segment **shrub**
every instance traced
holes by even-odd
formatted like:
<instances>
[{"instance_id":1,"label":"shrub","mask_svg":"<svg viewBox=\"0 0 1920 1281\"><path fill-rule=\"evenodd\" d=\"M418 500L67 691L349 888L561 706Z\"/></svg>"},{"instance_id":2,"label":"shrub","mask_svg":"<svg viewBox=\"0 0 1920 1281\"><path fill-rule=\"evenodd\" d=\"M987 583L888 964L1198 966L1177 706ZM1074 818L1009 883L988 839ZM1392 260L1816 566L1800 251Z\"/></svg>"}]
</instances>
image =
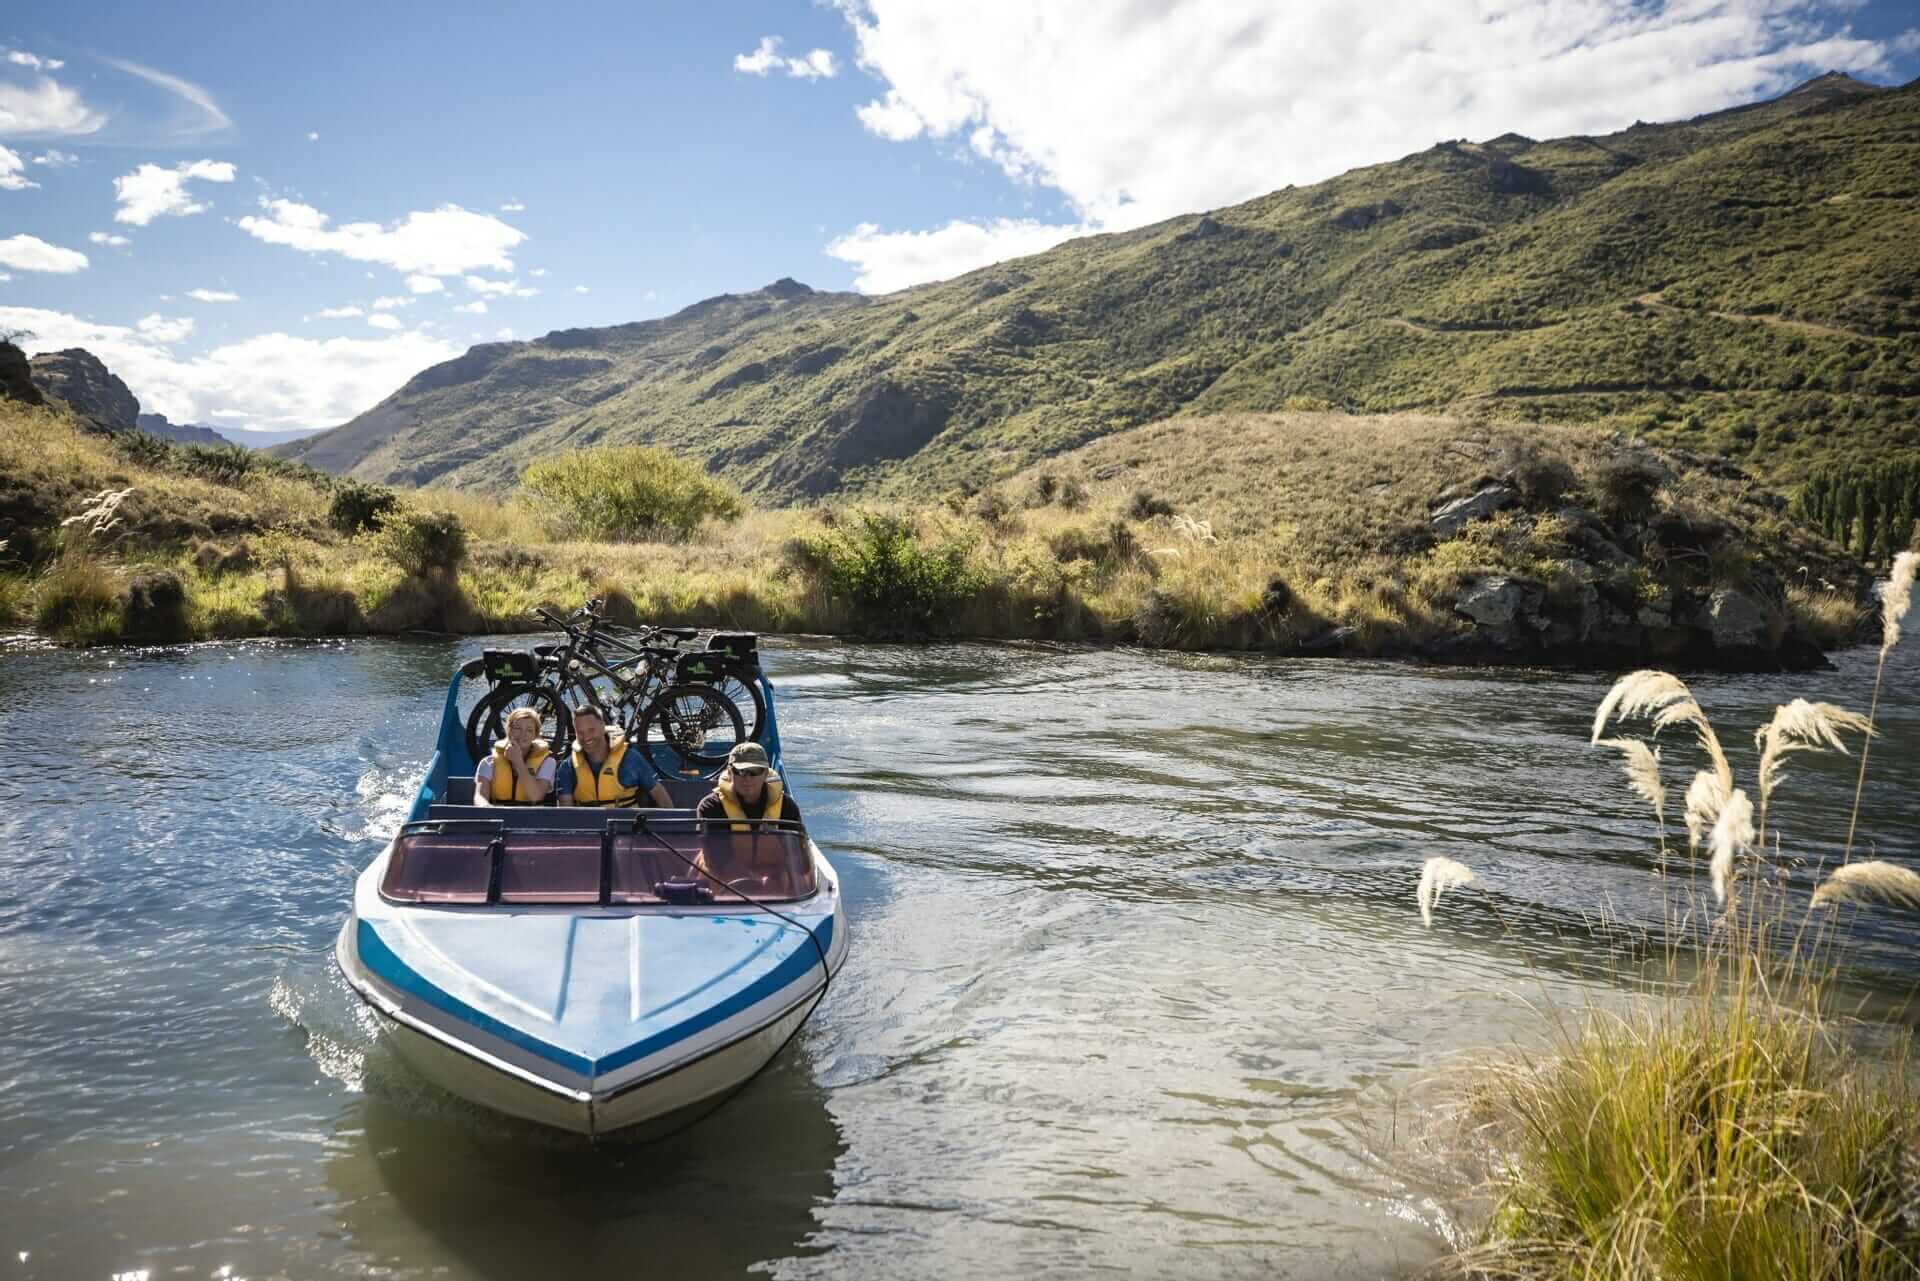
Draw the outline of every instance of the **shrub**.
<instances>
[{"instance_id":1,"label":"shrub","mask_svg":"<svg viewBox=\"0 0 1920 1281\"><path fill-rule=\"evenodd\" d=\"M534 463L522 473L521 487L546 505L557 520L578 536L602 539L689 538L708 518L730 523L743 515L746 506L736 490L696 466L657 446L599 448L563 454Z\"/></svg>"},{"instance_id":2,"label":"shrub","mask_svg":"<svg viewBox=\"0 0 1920 1281\"><path fill-rule=\"evenodd\" d=\"M1142 487L1135 490L1129 501L1127 512L1129 518L1135 520L1146 520L1156 516L1170 516L1174 514L1173 505L1168 501L1154 494L1148 489Z\"/></svg>"},{"instance_id":3,"label":"shrub","mask_svg":"<svg viewBox=\"0 0 1920 1281\"><path fill-rule=\"evenodd\" d=\"M174 450L172 442L142 430L115 433L112 442L115 452L129 464L153 470L163 469L171 462Z\"/></svg>"},{"instance_id":4,"label":"shrub","mask_svg":"<svg viewBox=\"0 0 1920 1281\"><path fill-rule=\"evenodd\" d=\"M399 496L387 487L349 479L341 481L336 487L329 506L328 519L330 526L339 532L351 535L379 526L383 517L399 505Z\"/></svg>"},{"instance_id":5,"label":"shrub","mask_svg":"<svg viewBox=\"0 0 1920 1281\"><path fill-rule=\"evenodd\" d=\"M1602 515L1615 522L1637 522L1645 519L1653 510L1657 495L1666 482L1666 476L1659 468L1641 459L1624 459L1611 462L1602 467L1596 477L1597 500Z\"/></svg>"},{"instance_id":6,"label":"shrub","mask_svg":"<svg viewBox=\"0 0 1920 1281\"><path fill-rule=\"evenodd\" d=\"M257 469L259 456L240 444L211 445L189 444L176 447L171 455L175 470L219 484L235 485Z\"/></svg>"},{"instance_id":7,"label":"shrub","mask_svg":"<svg viewBox=\"0 0 1920 1281\"><path fill-rule=\"evenodd\" d=\"M1578 479L1571 465L1560 455L1549 452L1532 441L1521 441L1509 446L1505 461L1513 484L1526 507L1537 510L1553 506L1578 485Z\"/></svg>"},{"instance_id":8,"label":"shrub","mask_svg":"<svg viewBox=\"0 0 1920 1281\"><path fill-rule=\"evenodd\" d=\"M1069 510L1082 510L1089 502L1089 493L1084 482L1077 477L1068 477L1060 485L1055 501L1063 508Z\"/></svg>"},{"instance_id":9,"label":"shrub","mask_svg":"<svg viewBox=\"0 0 1920 1281\"><path fill-rule=\"evenodd\" d=\"M465 560L467 549L466 531L457 516L449 512L402 508L386 517L371 538L374 549L411 577L451 576Z\"/></svg>"},{"instance_id":10,"label":"shrub","mask_svg":"<svg viewBox=\"0 0 1920 1281\"><path fill-rule=\"evenodd\" d=\"M980 491L974 499L972 506L973 514L986 524L993 526L1001 526L1007 524L1013 516L1013 503L997 489L989 487Z\"/></svg>"},{"instance_id":11,"label":"shrub","mask_svg":"<svg viewBox=\"0 0 1920 1281\"><path fill-rule=\"evenodd\" d=\"M138 570L129 580L123 608L122 633L127 640L158 642L173 642L187 639L192 632L187 613L187 593L181 577L170 568Z\"/></svg>"},{"instance_id":12,"label":"shrub","mask_svg":"<svg viewBox=\"0 0 1920 1281\"><path fill-rule=\"evenodd\" d=\"M980 585L980 576L972 566L970 543L950 539L930 548L922 542L912 520L888 513L862 513L826 533L794 540L787 555L795 568L822 581L849 609L855 629L873 637L910 637L938 633Z\"/></svg>"}]
</instances>

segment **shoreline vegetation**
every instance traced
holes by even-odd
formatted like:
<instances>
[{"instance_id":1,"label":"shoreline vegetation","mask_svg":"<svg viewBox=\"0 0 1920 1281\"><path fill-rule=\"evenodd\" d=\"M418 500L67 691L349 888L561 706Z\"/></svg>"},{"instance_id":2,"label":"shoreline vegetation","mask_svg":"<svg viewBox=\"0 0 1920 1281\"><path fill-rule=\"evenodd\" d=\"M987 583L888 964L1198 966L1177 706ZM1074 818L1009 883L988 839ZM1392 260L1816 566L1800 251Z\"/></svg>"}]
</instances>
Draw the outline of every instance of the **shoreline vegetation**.
<instances>
[{"instance_id":1,"label":"shoreline vegetation","mask_svg":"<svg viewBox=\"0 0 1920 1281\"><path fill-rule=\"evenodd\" d=\"M1900 640L1920 554L1896 555L1882 602L1881 662L1870 713L1794 698L1754 734L1760 754L1751 796L1739 786L1709 718L1686 685L1668 673L1645 669L1619 679L1596 712L1591 743L1621 751L1628 785L1651 806L1665 847L1667 786L1659 751L1646 739L1602 737L1610 722L1639 718L1692 735L1700 759L1686 791L1683 816L1693 880L1681 903L1668 905L1666 972L1650 1001L1624 1011L1593 1008L1583 1018L1556 1014L1547 1052L1519 1054L1475 1069L1463 1112L1472 1148L1485 1163L1485 1219L1452 1261L1462 1275L1545 1279L1785 1277L1843 1281L1920 1276L1920 1090L1909 1027L1882 1028L1880 1053L1859 1052L1873 1028L1841 1007L1847 943L1830 915L1843 903L1920 911L1920 874L1898 864L1851 857L1886 656ZM1786 759L1797 751L1849 753L1860 750L1859 781L1840 866L1814 868L1810 896L1788 884L1795 860L1768 825ZM1416 898L1428 926L1441 890L1477 883L1470 868L1436 857L1425 866ZM1703 871L1713 897L1699 892Z\"/></svg>"},{"instance_id":2,"label":"shoreline vegetation","mask_svg":"<svg viewBox=\"0 0 1920 1281\"><path fill-rule=\"evenodd\" d=\"M659 449L582 450L545 459L510 493L383 489L242 449L170 444L139 433L99 433L59 410L0 403L0 625L26 625L62 644L154 643L214 638L538 631L530 611L607 595L616 617L748 630L901 639L952 637L1061 640L1183 649L1600 665L1655 660L1692 666L1763 669L1818 665L1822 651L1859 639L1871 582L1857 560L1790 514L1786 502L1732 467L1569 426L1307 413L1173 419L1107 437L987 486L915 505L859 499L806 508L759 509L702 469Z\"/></svg>"}]
</instances>

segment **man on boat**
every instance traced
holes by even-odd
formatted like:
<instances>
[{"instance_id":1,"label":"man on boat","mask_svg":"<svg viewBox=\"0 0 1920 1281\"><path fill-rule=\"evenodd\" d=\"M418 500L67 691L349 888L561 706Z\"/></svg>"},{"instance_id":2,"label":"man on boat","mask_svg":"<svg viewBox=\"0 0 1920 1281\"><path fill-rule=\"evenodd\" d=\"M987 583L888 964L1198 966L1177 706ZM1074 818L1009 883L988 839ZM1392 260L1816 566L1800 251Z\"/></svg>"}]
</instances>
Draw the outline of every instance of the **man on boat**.
<instances>
[{"instance_id":1,"label":"man on boat","mask_svg":"<svg viewBox=\"0 0 1920 1281\"><path fill-rule=\"evenodd\" d=\"M601 712L589 703L571 710L575 744L570 759L558 767L554 784L560 806L630 807L638 805L643 793L653 807L672 808L672 797L640 752L631 750L622 732L609 730Z\"/></svg>"},{"instance_id":2,"label":"man on boat","mask_svg":"<svg viewBox=\"0 0 1920 1281\"><path fill-rule=\"evenodd\" d=\"M480 761L475 771L474 803L478 805L539 805L551 794L556 776L556 762L546 742L540 738L541 716L534 708L524 707L515 709L506 719L507 739L497 744L490 755Z\"/></svg>"},{"instance_id":3,"label":"man on boat","mask_svg":"<svg viewBox=\"0 0 1920 1281\"><path fill-rule=\"evenodd\" d=\"M695 815L702 820L731 820L724 829L716 822L705 825L698 867L711 878L751 893L789 898L801 890L795 876L805 872L792 866L794 848L789 835L754 831L754 820L801 824L801 811L772 770L767 752L758 742L739 742L729 753L728 765L716 781L716 788L699 802Z\"/></svg>"},{"instance_id":4,"label":"man on boat","mask_svg":"<svg viewBox=\"0 0 1920 1281\"><path fill-rule=\"evenodd\" d=\"M768 754L760 743L749 741L736 744L729 753L728 764L716 781L716 788L697 803L696 816L702 819L779 820L798 824L802 821L799 806L785 791L782 780L771 772Z\"/></svg>"}]
</instances>

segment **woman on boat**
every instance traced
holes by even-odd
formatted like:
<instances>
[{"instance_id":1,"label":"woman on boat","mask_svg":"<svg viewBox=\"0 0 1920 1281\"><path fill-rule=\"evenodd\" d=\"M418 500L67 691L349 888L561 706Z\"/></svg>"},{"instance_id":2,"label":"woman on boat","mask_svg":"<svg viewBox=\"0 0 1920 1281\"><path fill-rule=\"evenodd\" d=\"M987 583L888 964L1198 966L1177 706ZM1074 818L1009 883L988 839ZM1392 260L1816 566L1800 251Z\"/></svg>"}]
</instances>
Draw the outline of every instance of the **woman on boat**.
<instances>
[{"instance_id":1,"label":"woman on boat","mask_svg":"<svg viewBox=\"0 0 1920 1281\"><path fill-rule=\"evenodd\" d=\"M513 711L506 721L507 739L495 745L493 753L481 760L475 770L474 803L478 805L539 805L551 794L556 776L556 762L546 742L538 737L541 726L541 716L535 709L522 707Z\"/></svg>"},{"instance_id":2,"label":"woman on boat","mask_svg":"<svg viewBox=\"0 0 1920 1281\"><path fill-rule=\"evenodd\" d=\"M588 703L571 710L576 745L569 760L559 765L554 785L560 806L630 807L638 805L643 794L655 808L673 808L670 794L641 753L630 749L625 737L617 730L609 730L600 710Z\"/></svg>"}]
</instances>

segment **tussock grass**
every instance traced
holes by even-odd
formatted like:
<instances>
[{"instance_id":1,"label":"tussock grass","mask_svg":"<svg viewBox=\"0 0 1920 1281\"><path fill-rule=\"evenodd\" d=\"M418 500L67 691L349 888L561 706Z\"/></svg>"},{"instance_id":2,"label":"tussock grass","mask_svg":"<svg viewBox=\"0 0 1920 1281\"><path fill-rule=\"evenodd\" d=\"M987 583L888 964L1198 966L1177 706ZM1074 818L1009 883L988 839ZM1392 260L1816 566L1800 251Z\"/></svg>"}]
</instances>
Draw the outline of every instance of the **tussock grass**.
<instances>
[{"instance_id":1,"label":"tussock grass","mask_svg":"<svg viewBox=\"0 0 1920 1281\"><path fill-rule=\"evenodd\" d=\"M1599 737L1613 717L1649 716L1655 728L1689 728L1709 767L1696 772L1688 801L1688 831L1697 844L1706 826L1714 895L1726 909L1710 930L1693 979L1625 1012L1599 1011L1559 1024L1549 1055L1520 1055L1485 1070L1478 1095L1481 1129L1493 1146L1492 1210L1480 1237L1455 1259L1465 1274L1522 1278L1670 1278L1679 1281L1754 1277L1862 1281L1920 1276L1920 1100L1905 1038L1891 1057L1870 1061L1855 1052L1852 1025L1833 1008L1838 936L1815 921L1795 921L1792 892L1767 876L1766 810L1788 753L1847 750L1842 733L1873 741L1873 719L1830 704L1793 699L1757 730L1759 811L1733 779L1707 715L1684 683L1665 673L1641 670L1618 681L1596 711L1592 741L1627 750L1629 783L1641 797L1663 792L1659 758L1648 744ZM1850 903L1920 908L1920 873L1890 862L1867 861L1840 866L1817 887L1805 911ZM1883 658L1898 638L1912 563L1884 596ZM1430 859L1420 887L1423 917L1428 914ZM1670 939L1670 969L1680 944Z\"/></svg>"}]
</instances>

